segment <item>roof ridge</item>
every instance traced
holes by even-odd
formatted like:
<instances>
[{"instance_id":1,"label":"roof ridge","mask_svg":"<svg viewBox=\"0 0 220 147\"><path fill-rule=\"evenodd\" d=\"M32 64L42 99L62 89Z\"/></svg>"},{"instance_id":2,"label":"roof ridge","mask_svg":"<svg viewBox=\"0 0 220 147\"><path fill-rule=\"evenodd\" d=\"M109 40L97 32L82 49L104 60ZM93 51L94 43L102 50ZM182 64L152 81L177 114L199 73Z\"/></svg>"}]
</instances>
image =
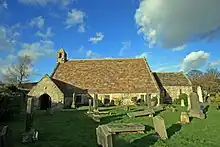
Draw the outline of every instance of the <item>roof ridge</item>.
<instances>
[{"instance_id":1,"label":"roof ridge","mask_svg":"<svg viewBox=\"0 0 220 147\"><path fill-rule=\"evenodd\" d=\"M92 61L99 60L139 60L144 58L97 58L95 59L70 59L66 62L75 61L89 61L94 60Z\"/></svg>"},{"instance_id":2,"label":"roof ridge","mask_svg":"<svg viewBox=\"0 0 220 147\"><path fill-rule=\"evenodd\" d=\"M183 73L181 72L152 72L155 73Z\"/></svg>"}]
</instances>

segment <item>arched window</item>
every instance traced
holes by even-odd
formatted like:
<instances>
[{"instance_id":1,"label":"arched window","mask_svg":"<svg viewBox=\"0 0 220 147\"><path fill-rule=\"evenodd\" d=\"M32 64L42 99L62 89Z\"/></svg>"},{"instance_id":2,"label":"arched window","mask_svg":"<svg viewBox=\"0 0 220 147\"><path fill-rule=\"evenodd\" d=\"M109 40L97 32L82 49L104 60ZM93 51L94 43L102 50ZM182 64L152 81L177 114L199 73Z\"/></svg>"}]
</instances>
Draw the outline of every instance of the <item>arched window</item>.
<instances>
[{"instance_id":1,"label":"arched window","mask_svg":"<svg viewBox=\"0 0 220 147\"><path fill-rule=\"evenodd\" d=\"M62 57L62 53L59 53L58 58L61 58Z\"/></svg>"}]
</instances>

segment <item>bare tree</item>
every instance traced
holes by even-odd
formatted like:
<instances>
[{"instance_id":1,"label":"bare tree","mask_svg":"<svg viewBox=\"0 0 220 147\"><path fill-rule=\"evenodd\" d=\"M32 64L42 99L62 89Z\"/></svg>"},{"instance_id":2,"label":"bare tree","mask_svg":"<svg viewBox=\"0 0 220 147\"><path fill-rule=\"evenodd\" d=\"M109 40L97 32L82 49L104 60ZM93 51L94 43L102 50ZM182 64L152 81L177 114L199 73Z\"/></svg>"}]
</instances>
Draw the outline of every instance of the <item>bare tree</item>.
<instances>
[{"instance_id":1,"label":"bare tree","mask_svg":"<svg viewBox=\"0 0 220 147\"><path fill-rule=\"evenodd\" d=\"M7 83L18 85L20 84L28 81L28 77L29 78L32 71L32 58L30 56L24 55L26 56L18 56L17 61L16 63L11 64L6 71L3 76L4 81Z\"/></svg>"}]
</instances>

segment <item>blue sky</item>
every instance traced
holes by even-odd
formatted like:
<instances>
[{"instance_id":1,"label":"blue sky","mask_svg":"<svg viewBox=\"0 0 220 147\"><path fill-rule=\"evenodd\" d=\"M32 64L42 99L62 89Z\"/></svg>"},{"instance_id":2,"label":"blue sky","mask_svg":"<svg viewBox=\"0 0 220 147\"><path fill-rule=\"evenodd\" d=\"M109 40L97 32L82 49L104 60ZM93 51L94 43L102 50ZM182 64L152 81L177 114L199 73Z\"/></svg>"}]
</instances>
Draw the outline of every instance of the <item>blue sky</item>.
<instances>
[{"instance_id":1,"label":"blue sky","mask_svg":"<svg viewBox=\"0 0 220 147\"><path fill-rule=\"evenodd\" d=\"M150 66L153 71L178 71L182 70L186 72L192 69L199 69L203 70L209 67L220 68L219 33L220 19L218 15L219 11L220 3L213 0L210 3L205 0L196 0L192 2L188 0L183 1L179 0L102 0L23 0L0 0L0 73L4 73L8 66L15 61L17 56L26 54L32 57L34 61L34 73L38 74L31 77L33 81L38 80L46 73L50 74L56 64L56 53L61 47L66 50L69 59L108 58L129 58L146 57Z\"/></svg>"}]
</instances>

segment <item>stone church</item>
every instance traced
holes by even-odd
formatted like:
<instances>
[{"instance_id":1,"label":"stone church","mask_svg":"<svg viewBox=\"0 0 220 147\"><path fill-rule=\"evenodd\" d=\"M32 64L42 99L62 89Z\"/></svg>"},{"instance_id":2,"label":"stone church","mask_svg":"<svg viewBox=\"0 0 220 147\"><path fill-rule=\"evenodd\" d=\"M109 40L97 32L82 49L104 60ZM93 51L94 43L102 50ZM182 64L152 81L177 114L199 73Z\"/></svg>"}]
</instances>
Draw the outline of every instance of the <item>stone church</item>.
<instances>
[{"instance_id":1,"label":"stone church","mask_svg":"<svg viewBox=\"0 0 220 147\"><path fill-rule=\"evenodd\" d=\"M60 49L57 54L57 63L51 75L46 75L30 89L28 95L33 96L37 98L37 103L40 109L46 109L58 103L62 103L64 107L70 107L74 98L76 104L88 104L88 100L96 95L102 104L121 104L128 105L132 104L132 98L139 99L145 99L147 95L157 98L159 104L167 95L173 99L178 98L179 93L184 93L189 94L192 90L192 84L186 76L182 72L174 73L153 73L150 68L145 58L133 58L111 59L93 59L71 60L67 60L67 54L64 49Z\"/></svg>"}]
</instances>

